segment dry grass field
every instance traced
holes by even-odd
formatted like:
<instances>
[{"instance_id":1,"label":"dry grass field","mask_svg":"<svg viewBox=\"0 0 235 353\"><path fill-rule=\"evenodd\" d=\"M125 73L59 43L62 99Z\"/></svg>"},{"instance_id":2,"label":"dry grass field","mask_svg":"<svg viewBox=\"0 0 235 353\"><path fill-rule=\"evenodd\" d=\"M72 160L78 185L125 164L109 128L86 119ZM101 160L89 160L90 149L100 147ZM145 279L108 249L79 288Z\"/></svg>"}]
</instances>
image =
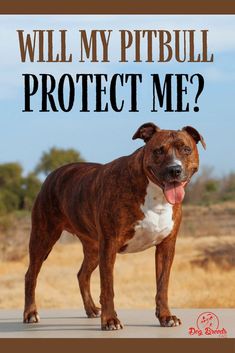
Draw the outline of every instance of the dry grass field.
<instances>
[{"instance_id":1,"label":"dry grass field","mask_svg":"<svg viewBox=\"0 0 235 353\"><path fill-rule=\"evenodd\" d=\"M169 301L171 307L235 307L235 203L224 203L209 207L189 206L184 206L184 220L177 242L176 254L170 278ZM49 257L44 264L39 276L37 291L37 303L40 308L82 308L82 303L77 282L76 274L82 261L82 249L78 240L71 240L72 236L68 236L57 243ZM115 268L115 300L117 308L154 308L155 285L154 262L154 249L152 248L141 253L122 255L118 255ZM14 235L7 233L7 240L3 241L6 237L3 230L0 234L1 245L0 254L1 258L0 265L0 308L23 308L24 274L27 268L28 258L26 253L30 223L28 217L12 224ZM92 291L95 301L99 303L99 277L97 269L92 276Z\"/></svg>"}]
</instances>

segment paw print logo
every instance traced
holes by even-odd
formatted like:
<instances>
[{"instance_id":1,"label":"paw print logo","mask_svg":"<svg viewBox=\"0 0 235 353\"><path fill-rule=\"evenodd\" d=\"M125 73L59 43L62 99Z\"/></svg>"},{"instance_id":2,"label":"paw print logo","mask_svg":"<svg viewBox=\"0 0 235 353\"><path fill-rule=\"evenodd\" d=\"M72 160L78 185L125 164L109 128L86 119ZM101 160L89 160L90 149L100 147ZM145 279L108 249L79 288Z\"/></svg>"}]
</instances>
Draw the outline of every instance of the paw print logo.
<instances>
[{"instance_id":1,"label":"paw print logo","mask_svg":"<svg viewBox=\"0 0 235 353\"><path fill-rule=\"evenodd\" d=\"M213 330L214 330L218 329L219 325L219 320L217 316L214 313L210 312L204 312L200 314L197 320L197 325L198 329L203 330L207 329L205 328L209 328Z\"/></svg>"}]
</instances>

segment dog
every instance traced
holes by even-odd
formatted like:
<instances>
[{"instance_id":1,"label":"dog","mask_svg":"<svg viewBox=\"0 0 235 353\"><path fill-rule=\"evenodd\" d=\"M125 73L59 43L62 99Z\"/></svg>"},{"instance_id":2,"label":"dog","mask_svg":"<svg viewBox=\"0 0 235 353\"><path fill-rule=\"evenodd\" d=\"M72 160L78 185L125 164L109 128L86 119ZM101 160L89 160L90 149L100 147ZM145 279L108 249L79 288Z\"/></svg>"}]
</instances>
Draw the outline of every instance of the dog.
<instances>
[{"instance_id":1,"label":"dog","mask_svg":"<svg viewBox=\"0 0 235 353\"><path fill-rule=\"evenodd\" d=\"M146 144L130 155L121 157L107 164L89 163L74 163L63 166L52 172L46 179L35 201L32 212L32 226L29 247L30 262L25 277L25 306L23 319L25 323L32 323L40 321L35 301L35 292L37 277L43 262L48 256L63 230L67 231L78 236L83 246L84 256L83 262L77 276L86 314L89 318L101 316L101 329L106 330L117 330L123 328L114 307L113 270L117 253L124 254L142 251L155 245L156 281L157 290L156 299L156 314L161 326L168 327L181 325L180 319L171 314L168 305L168 283L175 250L175 244L182 217L182 209L181 204L185 194L185 189L193 174L198 171L199 163L199 157L197 145L200 142L205 150L206 146L203 138L197 130L190 126L183 127L182 130L163 130L152 123L144 123L134 134L133 139L142 139ZM100 298L101 310L95 305L90 292L90 278L92 273L99 264L101 291Z\"/></svg>"}]
</instances>

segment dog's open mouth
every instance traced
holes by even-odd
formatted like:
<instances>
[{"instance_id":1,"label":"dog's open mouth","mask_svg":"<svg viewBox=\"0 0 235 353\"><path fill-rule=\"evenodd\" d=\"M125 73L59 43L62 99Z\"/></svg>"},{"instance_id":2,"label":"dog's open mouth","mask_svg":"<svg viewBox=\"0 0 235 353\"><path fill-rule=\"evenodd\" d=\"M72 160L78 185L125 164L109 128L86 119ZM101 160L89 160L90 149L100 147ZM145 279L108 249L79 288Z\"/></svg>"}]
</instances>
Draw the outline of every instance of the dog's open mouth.
<instances>
[{"instance_id":1,"label":"dog's open mouth","mask_svg":"<svg viewBox=\"0 0 235 353\"><path fill-rule=\"evenodd\" d=\"M164 195L167 201L168 202L173 205L176 204L180 203L183 201L185 194L185 186L188 184L189 180L183 181L177 181L165 182L163 183L159 181L155 174L153 169L151 168L150 167L150 171L155 181L163 190Z\"/></svg>"},{"instance_id":2,"label":"dog's open mouth","mask_svg":"<svg viewBox=\"0 0 235 353\"><path fill-rule=\"evenodd\" d=\"M181 182L174 181L174 182L165 183L163 190L166 200L171 204L177 204L182 202L184 198L185 194L184 186L185 187L187 183L187 181Z\"/></svg>"}]
</instances>

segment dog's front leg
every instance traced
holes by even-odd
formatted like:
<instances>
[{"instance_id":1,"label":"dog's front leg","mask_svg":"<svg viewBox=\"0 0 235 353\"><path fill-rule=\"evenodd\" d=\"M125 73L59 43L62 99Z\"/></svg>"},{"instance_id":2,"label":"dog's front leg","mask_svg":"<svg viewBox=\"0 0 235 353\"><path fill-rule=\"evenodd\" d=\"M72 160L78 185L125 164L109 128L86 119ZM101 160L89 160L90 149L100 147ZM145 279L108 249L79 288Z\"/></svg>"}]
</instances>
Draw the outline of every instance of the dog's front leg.
<instances>
[{"instance_id":1,"label":"dog's front leg","mask_svg":"<svg viewBox=\"0 0 235 353\"><path fill-rule=\"evenodd\" d=\"M113 273L114 265L116 257L116 245L114 240L109 238L110 239L102 239L100 243L99 260L101 287L100 304L101 302L101 326L102 330L117 330L123 328L122 324L117 317L114 306L114 301L113 278Z\"/></svg>"},{"instance_id":2,"label":"dog's front leg","mask_svg":"<svg viewBox=\"0 0 235 353\"><path fill-rule=\"evenodd\" d=\"M172 315L169 309L168 304L168 288L171 266L173 261L175 250L175 246L176 236L172 235L165 239L163 242L156 246L155 258L156 266L156 283L157 287L156 302L156 315L160 322L161 326L168 327L177 326L181 324L181 321L176 316Z\"/></svg>"}]
</instances>

